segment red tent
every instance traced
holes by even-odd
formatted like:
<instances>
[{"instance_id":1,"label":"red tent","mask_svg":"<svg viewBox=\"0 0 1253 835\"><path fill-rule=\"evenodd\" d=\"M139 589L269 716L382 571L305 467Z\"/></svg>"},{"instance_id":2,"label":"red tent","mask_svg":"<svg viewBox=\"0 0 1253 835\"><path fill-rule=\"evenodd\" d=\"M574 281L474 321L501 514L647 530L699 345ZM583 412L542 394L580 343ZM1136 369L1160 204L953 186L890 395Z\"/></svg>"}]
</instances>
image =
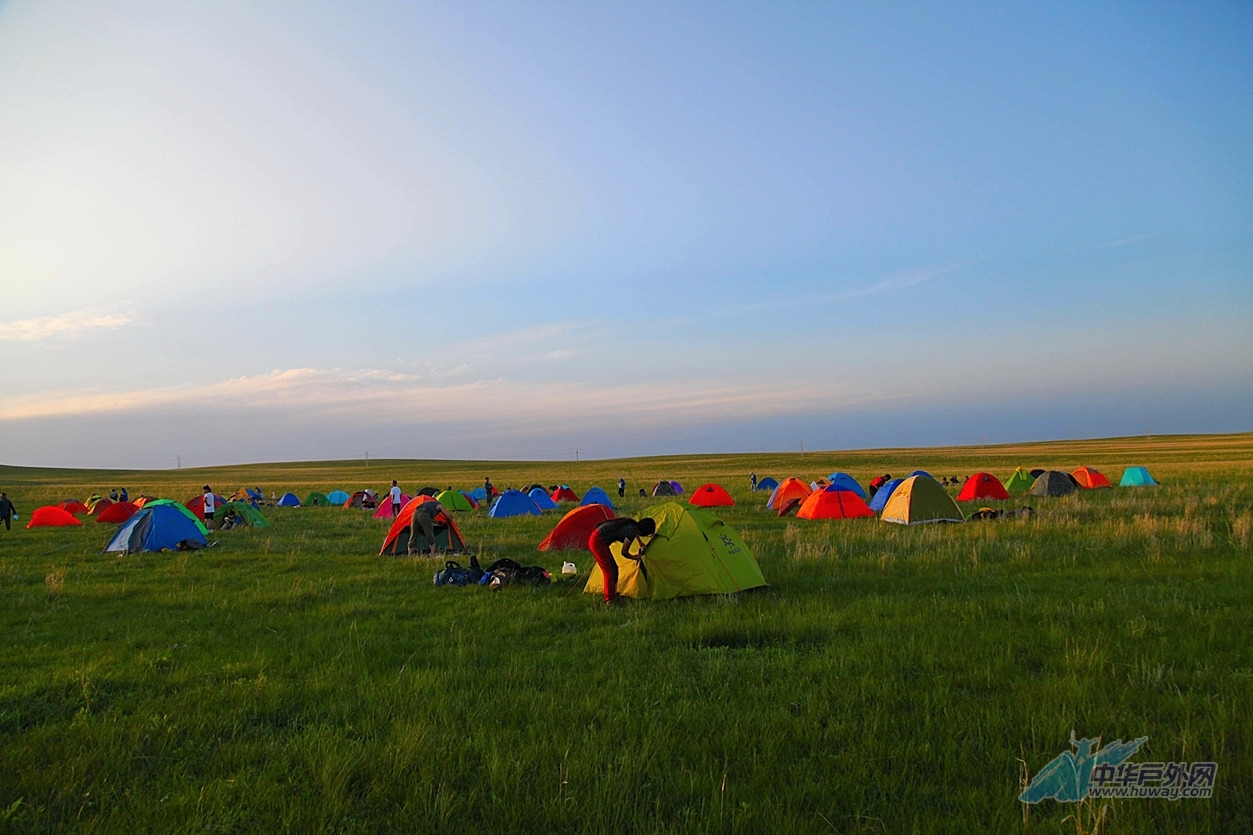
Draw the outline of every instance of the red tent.
<instances>
[{"instance_id":1,"label":"red tent","mask_svg":"<svg viewBox=\"0 0 1253 835\"><path fill-rule=\"evenodd\" d=\"M113 503L108 507L96 514L96 519L97 523L121 523L126 521L140 509L134 504L128 501Z\"/></svg>"},{"instance_id":2,"label":"red tent","mask_svg":"<svg viewBox=\"0 0 1253 835\"><path fill-rule=\"evenodd\" d=\"M418 495L407 503L393 522L380 550L380 555L387 553L398 555L407 544L409 531L415 509L422 503L438 501L433 496ZM453 519L449 515L446 527L437 522L435 526L437 539L447 533L446 541L438 543L446 550L460 551L465 549L464 540Z\"/></svg>"},{"instance_id":3,"label":"red tent","mask_svg":"<svg viewBox=\"0 0 1253 835\"><path fill-rule=\"evenodd\" d=\"M31 515L26 528L30 528L46 526L80 526L81 522L66 510L58 506L45 506L36 509Z\"/></svg>"},{"instance_id":4,"label":"red tent","mask_svg":"<svg viewBox=\"0 0 1253 835\"><path fill-rule=\"evenodd\" d=\"M1008 500L1010 497L1005 487L995 476L985 472L977 472L967 478L958 496L956 501L972 501L981 499L998 500Z\"/></svg>"},{"instance_id":5,"label":"red tent","mask_svg":"<svg viewBox=\"0 0 1253 835\"><path fill-rule=\"evenodd\" d=\"M1072 472L1072 475L1080 486L1087 489L1108 488L1112 486L1109 480L1101 473L1086 466L1082 466Z\"/></svg>"},{"instance_id":6,"label":"red tent","mask_svg":"<svg viewBox=\"0 0 1253 835\"><path fill-rule=\"evenodd\" d=\"M83 503L73 499L69 499L60 503L58 506L72 514L88 514L89 508Z\"/></svg>"},{"instance_id":7,"label":"red tent","mask_svg":"<svg viewBox=\"0 0 1253 835\"><path fill-rule=\"evenodd\" d=\"M94 516L113 504L113 501L107 498L100 498L89 505L88 514Z\"/></svg>"},{"instance_id":8,"label":"red tent","mask_svg":"<svg viewBox=\"0 0 1253 835\"><path fill-rule=\"evenodd\" d=\"M551 493L551 499L555 502L579 502L580 498L570 487L562 485Z\"/></svg>"},{"instance_id":9,"label":"red tent","mask_svg":"<svg viewBox=\"0 0 1253 835\"><path fill-rule=\"evenodd\" d=\"M689 499L689 504L701 507L709 507L732 506L736 503L725 488L715 483L709 483L696 488L692 493Z\"/></svg>"},{"instance_id":10,"label":"red tent","mask_svg":"<svg viewBox=\"0 0 1253 835\"><path fill-rule=\"evenodd\" d=\"M813 519L841 519L867 517L874 517L875 513L857 493L838 486L813 492L805 499L797 513L797 518Z\"/></svg>"},{"instance_id":11,"label":"red tent","mask_svg":"<svg viewBox=\"0 0 1253 835\"><path fill-rule=\"evenodd\" d=\"M184 505L198 517L204 520L204 497L203 493L188 500ZM228 502L227 500L214 492L215 502L215 509L221 507Z\"/></svg>"},{"instance_id":12,"label":"red tent","mask_svg":"<svg viewBox=\"0 0 1253 835\"><path fill-rule=\"evenodd\" d=\"M570 550L586 550L588 540L593 529L602 522L616 517L614 511L606 506L599 504L592 504L575 508L566 513L553 529L538 546L539 551Z\"/></svg>"},{"instance_id":13,"label":"red tent","mask_svg":"<svg viewBox=\"0 0 1253 835\"><path fill-rule=\"evenodd\" d=\"M380 502L378 507L372 518L379 519L389 519L393 518L393 506L390 497L386 497ZM402 511L404 505L411 501L412 497L402 492L401 499Z\"/></svg>"}]
</instances>

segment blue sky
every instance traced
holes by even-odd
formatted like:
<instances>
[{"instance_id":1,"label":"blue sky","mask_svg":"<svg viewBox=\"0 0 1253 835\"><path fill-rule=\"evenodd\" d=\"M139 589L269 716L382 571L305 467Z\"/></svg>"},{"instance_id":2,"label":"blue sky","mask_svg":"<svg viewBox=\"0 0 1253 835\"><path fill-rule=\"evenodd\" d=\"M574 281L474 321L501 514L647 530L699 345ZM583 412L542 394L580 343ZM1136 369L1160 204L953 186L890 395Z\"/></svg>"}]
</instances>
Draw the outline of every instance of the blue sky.
<instances>
[{"instance_id":1,"label":"blue sky","mask_svg":"<svg viewBox=\"0 0 1253 835\"><path fill-rule=\"evenodd\" d=\"M412 3L91 3L0 2L0 462L31 465L154 466L351 457L562 458L857 447L1253 429L1253 8L1246 4Z\"/></svg>"}]
</instances>

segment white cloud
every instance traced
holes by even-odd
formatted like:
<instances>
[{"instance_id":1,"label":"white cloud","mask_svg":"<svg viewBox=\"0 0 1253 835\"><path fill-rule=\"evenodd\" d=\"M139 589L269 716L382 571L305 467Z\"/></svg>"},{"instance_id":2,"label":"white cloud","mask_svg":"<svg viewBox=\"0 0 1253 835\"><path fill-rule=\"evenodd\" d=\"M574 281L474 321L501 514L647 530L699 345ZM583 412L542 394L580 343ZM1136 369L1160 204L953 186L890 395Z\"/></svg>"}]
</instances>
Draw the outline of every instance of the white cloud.
<instances>
[{"instance_id":1,"label":"white cloud","mask_svg":"<svg viewBox=\"0 0 1253 835\"><path fill-rule=\"evenodd\" d=\"M113 330L124 327L135 321L135 315L128 313L101 313L83 309L65 314L0 323L0 341L37 341L57 337L74 338L95 330Z\"/></svg>"}]
</instances>

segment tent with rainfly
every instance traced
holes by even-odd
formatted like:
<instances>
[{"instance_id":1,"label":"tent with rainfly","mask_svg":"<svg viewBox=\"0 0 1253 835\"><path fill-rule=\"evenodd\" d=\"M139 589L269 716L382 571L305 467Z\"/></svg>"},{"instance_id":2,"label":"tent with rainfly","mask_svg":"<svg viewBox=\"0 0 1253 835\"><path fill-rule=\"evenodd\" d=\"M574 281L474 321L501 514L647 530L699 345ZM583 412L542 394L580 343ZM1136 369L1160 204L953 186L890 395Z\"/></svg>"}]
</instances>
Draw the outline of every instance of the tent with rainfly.
<instances>
[{"instance_id":1,"label":"tent with rainfly","mask_svg":"<svg viewBox=\"0 0 1253 835\"><path fill-rule=\"evenodd\" d=\"M1005 489L1009 493L1022 493L1028 491L1035 480L1029 473L1021 467L1018 467L1004 484Z\"/></svg>"},{"instance_id":2,"label":"tent with rainfly","mask_svg":"<svg viewBox=\"0 0 1253 835\"><path fill-rule=\"evenodd\" d=\"M393 506L389 497L381 501L372 516L375 519L389 519L393 518ZM401 508L410 501L412 497L402 492L401 495Z\"/></svg>"},{"instance_id":3,"label":"tent with rainfly","mask_svg":"<svg viewBox=\"0 0 1253 835\"><path fill-rule=\"evenodd\" d=\"M454 489L449 489L442 492L436 497L438 501L451 511L469 511L473 509L472 501L463 493Z\"/></svg>"},{"instance_id":4,"label":"tent with rainfly","mask_svg":"<svg viewBox=\"0 0 1253 835\"><path fill-rule=\"evenodd\" d=\"M96 514L96 523L111 523L116 524L125 522L139 510L136 505L128 501L124 502L120 501L112 504Z\"/></svg>"},{"instance_id":5,"label":"tent with rainfly","mask_svg":"<svg viewBox=\"0 0 1253 835\"><path fill-rule=\"evenodd\" d=\"M965 518L953 499L934 478L922 476L910 476L895 489L885 506L881 516L881 521L907 525L943 522L964 523Z\"/></svg>"},{"instance_id":6,"label":"tent with rainfly","mask_svg":"<svg viewBox=\"0 0 1253 835\"><path fill-rule=\"evenodd\" d=\"M812 491L806 483L795 477L789 477L777 486L768 500L767 508L778 511L794 500L798 499L802 501L810 495Z\"/></svg>"},{"instance_id":7,"label":"tent with rainfly","mask_svg":"<svg viewBox=\"0 0 1253 835\"><path fill-rule=\"evenodd\" d=\"M868 503L868 507L874 512L879 513L883 510L890 498L893 492L904 482L905 478L894 478L882 484L872 497Z\"/></svg>"},{"instance_id":8,"label":"tent with rainfly","mask_svg":"<svg viewBox=\"0 0 1253 835\"><path fill-rule=\"evenodd\" d=\"M653 486L651 493L652 497L664 497L678 495L671 481L662 479Z\"/></svg>"},{"instance_id":9,"label":"tent with rainfly","mask_svg":"<svg viewBox=\"0 0 1253 835\"><path fill-rule=\"evenodd\" d=\"M312 491L306 498L303 503L306 507L323 507L332 505L329 498L325 493L317 491Z\"/></svg>"},{"instance_id":10,"label":"tent with rainfly","mask_svg":"<svg viewBox=\"0 0 1253 835\"><path fill-rule=\"evenodd\" d=\"M805 499L797 513L797 518L813 520L820 519L844 519L870 517L875 515L861 496L854 491L834 482L822 490L813 492Z\"/></svg>"},{"instance_id":11,"label":"tent with rainfly","mask_svg":"<svg viewBox=\"0 0 1253 835\"><path fill-rule=\"evenodd\" d=\"M192 518L171 504L148 504L121 526L105 547L105 552L134 553L184 549L188 547L203 547L207 542L205 536Z\"/></svg>"},{"instance_id":12,"label":"tent with rainfly","mask_svg":"<svg viewBox=\"0 0 1253 835\"><path fill-rule=\"evenodd\" d=\"M266 528L272 527L271 523L263 516L259 510L249 503L238 501L232 501L215 509L213 516L214 520L219 523L229 514L233 514L236 518L253 527Z\"/></svg>"},{"instance_id":13,"label":"tent with rainfly","mask_svg":"<svg viewBox=\"0 0 1253 835\"><path fill-rule=\"evenodd\" d=\"M865 501L869 498L866 491L855 478L845 472L834 472L828 478L828 486L839 486L845 489L853 491Z\"/></svg>"},{"instance_id":14,"label":"tent with rainfly","mask_svg":"<svg viewBox=\"0 0 1253 835\"><path fill-rule=\"evenodd\" d=\"M488 516L492 518L502 518L523 515L542 515L542 511L528 495L517 490L510 489L499 495L494 501L488 511Z\"/></svg>"},{"instance_id":15,"label":"tent with rainfly","mask_svg":"<svg viewBox=\"0 0 1253 835\"><path fill-rule=\"evenodd\" d=\"M75 526L81 526L81 522L70 512L58 506L46 506L38 508L32 512L25 528Z\"/></svg>"},{"instance_id":16,"label":"tent with rainfly","mask_svg":"<svg viewBox=\"0 0 1253 835\"><path fill-rule=\"evenodd\" d=\"M58 506L72 514L86 514L90 511L86 505L79 501L74 499L68 499L61 502Z\"/></svg>"},{"instance_id":17,"label":"tent with rainfly","mask_svg":"<svg viewBox=\"0 0 1253 835\"><path fill-rule=\"evenodd\" d=\"M332 506L343 506L346 501L350 498L350 494L342 490L335 490L325 495L327 499Z\"/></svg>"},{"instance_id":18,"label":"tent with rainfly","mask_svg":"<svg viewBox=\"0 0 1253 835\"><path fill-rule=\"evenodd\" d=\"M985 472L977 472L968 477L957 497L957 501L973 501L982 499L995 500L1009 500L1009 495L1005 487L995 476Z\"/></svg>"},{"instance_id":19,"label":"tent with rainfly","mask_svg":"<svg viewBox=\"0 0 1253 835\"><path fill-rule=\"evenodd\" d=\"M1063 472L1052 470L1041 472L1035 480L1029 491L1029 495L1043 497L1058 497L1068 495L1075 492L1077 488L1073 477Z\"/></svg>"},{"instance_id":20,"label":"tent with rainfly","mask_svg":"<svg viewBox=\"0 0 1253 835\"><path fill-rule=\"evenodd\" d=\"M556 501L548 496L548 492L542 487L537 487L530 490L527 494L541 511L557 509L558 505Z\"/></svg>"},{"instance_id":21,"label":"tent with rainfly","mask_svg":"<svg viewBox=\"0 0 1253 835\"><path fill-rule=\"evenodd\" d=\"M286 507L300 507L301 503L297 495L291 492L286 492L277 501L277 506Z\"/></svg>"},{"instance_id":22,"label":"tent with rainfly","mask_svg":"<svg viewBox=\"0 0 1253 835\"><path fill-rule=\"evenodd\" d=\"M692 491L689 500L689 504L699 507L711 507L734 506L735 502L726 489L715 483L706 483Z\"/></svg>"},{"instance_id":23,"label":"tent with rainfly","mask_svg":"<svg viewBox=\"0 0 1253 835\"><path fill-rule=\"evenodd\" d=\"M193 521L202 535L207 535L207 530L201 518L183 504L169 499L154 499L145 503L144 507L168 506L173 507L179 512L183 514Z\"/></svg>"},{"instance_id":24,"label":"tent with rainfly","mask_svg":"<svg viewBox=\"0 0 1253 835\"><path fill-rule=\"evenodd\" d=\"M588 550L588 538L597 525L604 521L615 518L615 514L612 508L602 504L593 503L577 507L566 513L553 529L538 546L539 551L572 550Z\"/></svg>"},{"instance_id":25,"label":"tent with rainfly","mask_svg":"<svg viewBox=\"0 0 1253 835\"><path fill-rule=\"evenodd\" d=\"M192 498L181 505L186 508L200 519L204 519L204 500L203 493ZM227 503L227 499L215 493L215 509L222 506Z\"/></svg>"},{"instance_id":26,"label":"tent with rainfly","mask_svg":"<svg viewBox=\"0 0 1253 835\"><path fill-rule=\"evenodd\" d=\"M767 585L752 553L737 533L710 511L673 502L665 502L645 509L640 517L652 517L657 523L656 534L648 540L643 554L637 560L621 556L621 543L613 543L610 547L619 568L618 590L622 595L644 599L669 599L682 596L709 594L729 594ZM585 587L587 593L603 593L603 574L595 567Z\"/></svg>"},{"instance_id":27,"label":"tent with rainfly","mask_svg":"<svg viewBox=\"0 0 1253 835\"><path fill-rule=\"evenodd\" d=\"M616 509L608 494L603 489L598 486L594 486L586 491L581 501L581 505L601 504L611 509Z\"/></svg>"},{"instance_id":28,"label":"tent with rainfly","mask_svg":"<svg viewBox=\"0 0 1253 835\"><path fill-rule=\"evenodd\" d=\"M567 502L578 503L580 500L579 496L567 485L562 485L553 491L550 497L554 502Z\"/></svg>"},{"instance_id":29,"label":"tent with rainfly","mask_svg":"<svg viewBox=\"0 0 1253 835\"><path fill-rule=\"evenodd\" d=\"M1158 484L1145 467L1139 466L1127 467L1119 483L1119 487L1148 486L1154 486Z\"/></svg>"},{"instance_id":30,"label":"tent with rainfly","mask_svg":"<svg viewBox=\"0 0 1253 835\"><path fill-rule=\"evenodd\" d=\"M756 491L772 491L779 486L778 481L771 477L766 477L759 480L753 490Z\"/></svg>"},{"instance_id":31,"label":"tent with rainfly","mask_svg":"<svg viewBox=\"0 0 1253 835\"><path fill-rule=\"evenodd\" d=\"M1080 487L1087 489L1109 488L1112 486L1107 477L1098 471L1086 466L1081 466L1072 472L1072 475Z\"/></svg>"},{"instance_id":32,"label":"tent with rainfly","mask_svg":"<svg viewBox=\"0 0 1253 835\"><path fill-rule=\"evenodd\" d=\"M412 532L413 515L417 507L426 502L435 501L434 497L419 495L404 505L400 513L392 523L379 553L396 556L408 553ZM433 529L436 540L436 547L445 551L459 552L465 550L465 542L454 520L450 517L446 520L440 518L434 520ZM430 543L419 528L412 550L416 553L424 553L429 551Z\"/></svg>"}]
</instances>

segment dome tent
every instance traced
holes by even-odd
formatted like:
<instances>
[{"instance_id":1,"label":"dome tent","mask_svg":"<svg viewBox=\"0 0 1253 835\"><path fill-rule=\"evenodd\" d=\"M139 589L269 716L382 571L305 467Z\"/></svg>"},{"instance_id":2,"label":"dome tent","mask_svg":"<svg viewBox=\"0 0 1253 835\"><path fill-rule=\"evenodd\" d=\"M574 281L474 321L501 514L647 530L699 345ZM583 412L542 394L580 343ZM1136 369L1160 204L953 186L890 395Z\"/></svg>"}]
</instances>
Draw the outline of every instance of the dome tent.
<instances>
[{"instance_id":1,"label":"dome tent","mask_svg":"<svg viewBox=\"0 0 1253 835\"><path fill-rule=\"evenodd\" d=\"M58 506L46 506L38 508L32 512L26 526L27 529L39 527L54 527L81 526L81 522L66 510Z\"/></svg>"},{"instance_id":2,"label":"dome tent","mask_svg":"<svg viewBox=\"0 0 1253 835\"><path fill-rule=\"evenodd\" d=\"M559 505L548 494L543 487L537 487L530 490L527 494L541 511L557 509Z\"/></svg>"},{"instance_id":3,"label":"dome tent","mask_svg":"<svg viewBox=\"0 0 1253 835\"><path fill-rule=\"evenodd\" d=\"M418 495L406 504L391 525L379 553L397 556L408 552L412 530L413 515L417 506L436 499L425 495ZM437 548L447 551L459 552L465 550L464 540L451 515L446 522L435 520L433 526ZM423 533L419 530L418 538L413 544L413 550L418 554L429 550L430 544Z\"/></svg>"},{"instance_id":4,"label":"dome tent","mask_svg":"<svg viewBox=\"0 0 1253 835\"><path fill-rule=\"evenodd\" d=\"M796 515L800 518L812 520L821 519L843 519L873 517L874 513L857 492L834 483L824 489L810 494L801 505Z\"/></svg>"},{"instance_id":5,"label":"dome tent","mask_svg":"<svg viewBox=\"0 0 1253 835\"><path fill-rule=\"evenodd\" d=\"M1146 468L1141 466L1133 466L1126 469L1119 484L1120 487L1146 486L1155 486L1159 483L1152 476Z\"/></svg>"},{"instance_id":6,"label":"dome tent","mask_svg":"<svg viewBox=\"0 0 1253 835\"><path fill-rule=\"evenodd\" d=\"M1072 494L1078 489L1073 477L1063 472L1051 470L1042 472L1035 480L1029 491L1029 495L1044 497L1058 497Z\"/></svg>"},{"instance_id":7,"label":"dome tent","mask_svg":"<svg viewBox=\"0 0 1253 835\"><path fill-rule=\"evenodd\" d=\"M492 518L501 518L522 515L542 515L542 511L528 495L516 490L510 489L498 496L489 509L488 516Z\"/></svg>"},{"instance_id":8,"label":"dome tent","mask_svg":"<svg viewBox=\"0 0 1253 835\"><path fill-rule=\"evenodd\" d=\"M904 482L905 478L894 478L883 484L870 499L868 506L871 510L877 513L882 512L894 491Z\"/></svg>"},{"instance_id":9,"label":"dome tent","mask_svg":"<svg viewBox=\"0 0 1253 835\"><path fill-rule=\"evenodd\" d=\"M606 505L595 503L577 507L566 513L553 529L538 546L539 551L571 550L587 550L587 543L593 529L602 522L616 517L614 511Z\"/></svg>"},{"instance_id":10,"label":"dome tent","mask_svg":"<svg viewBox=\"0 0 1253 835\"><path fill-rule=\"evenodd\" d=\"M122 525L104 548L105 552L133 553L181 550L205 546L208 540L188 515L172 505L155 505L149 504L135 514Z\"/></svg>"},{"instance_id":11,"label":"dome tent","mask_svg":"<svg viewBox=\"0 0 1253 835\"><path fill-rule=\"evenodd\" d=\"M286 507L300 507L301 503L298 497L293 492L286 492L281 496L277 502L277 506Z\"/></svg>"},{"instance_id":12,"label":"dome tent","mask_svg":"<svg viewBox=\"0 0 1253 835\"><path fill-rule=\"evenodd\" d=\"M1004 484L1005 489L1009 493L1027 492L1034 481L1034 477L1030 475L1027 471L1019 466Z\"/></svg>"},{"instance_id":13,"label":"dome tent","mask_svg":"<svg viewBox=\"0 0 1253 835\"><path fill-rule=\"evenodd\" d=\"M895 489L885 506L880 521L908 525L945 522L961 523L966 520L951 496L933 478L921 476L911 476Z\"/></svg>"},{"instance_id":14,"label":"dome tent","mask_svg":"<svg viewBox=\"0 0 1253 835\"><path fill-rule=\"evenodd\" d=\"M328 496L322 492L314 491L309 494L303 502L304 506L313 507L319 507L330 506L331 502Z\"/></svg>"},{"instance_id":15,"label":"dome tent","mask_svg":"<svg viewBox=\"0 0 1253 835\"><path fill-rule=\"evenodd\" d=\"M972 501L981 499L998 500L1006 500L1010 498L1006 489L996 477L986 472L976 472L966 479L957 497L957 501Z\"/></svg>"},{"instance_id":16,"label":"dome tent","mask_svg":"<svg viewBox=\"0 0 1253 835\"><path fill-rule=\"evenodd\" d=\"M716 483L706 483L695 489L690 495L689 504L700 507L713 507L734 506L735 502L726 489Z\"/></svg>"},{"instance_id":17,"label":"dome tent","mask_svg":"<svg viewBox=\"0 0 1253 835\"><path fill-rule=\"evenodd\" d=\"M608 494L603 489L598 486L594 486L586 491L580 505L600 504L608 507L612 509L616 509Z\"/></svg>"}]
</instances>

